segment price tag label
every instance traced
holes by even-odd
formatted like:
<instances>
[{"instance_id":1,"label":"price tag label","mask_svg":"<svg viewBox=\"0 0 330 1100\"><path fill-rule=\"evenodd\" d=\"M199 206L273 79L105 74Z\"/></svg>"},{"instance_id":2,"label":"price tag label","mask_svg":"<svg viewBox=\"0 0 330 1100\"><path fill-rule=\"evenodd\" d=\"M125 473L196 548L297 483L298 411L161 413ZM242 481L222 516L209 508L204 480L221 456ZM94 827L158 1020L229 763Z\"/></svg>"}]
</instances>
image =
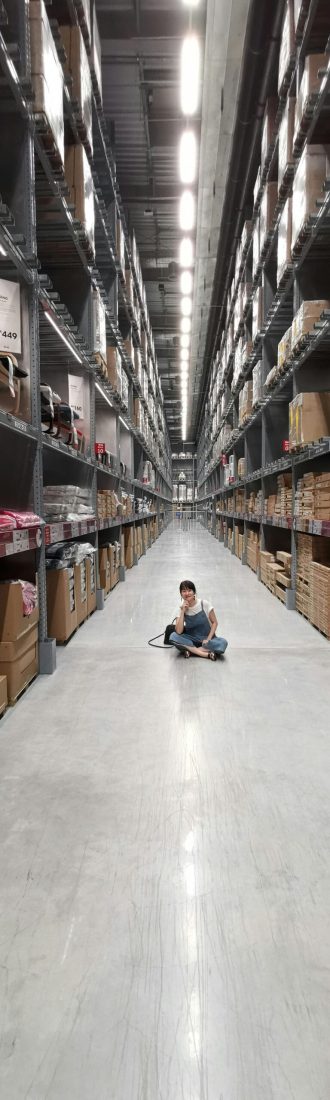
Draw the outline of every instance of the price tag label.
<instances>
[{"instance_id":1,"label":"price tag label","mask_svg":"<svg viewBox=\"0 0 330 1100\"><path fill-rule=\"evenodd\" d=\"M26 432L27 430L27 424L24 422L15 418L14 419L14 425L16 429Z\"/></svg>"},{"instance_id":2,"label":"price tag label","mask_svg":"<svg viewBox=\"0 0 330 1100\"><path fill-rule=\"evenodd\" d=\"M313 533L316 534L321 535L322 531L322 521L320 520L317 520L313 521Z\"/></svg>"},{"instance_id":3,"label":"price tag label","mask_svg":"<svg viewBox=\"0 0 330 1100\"><path fill-rule=\"evenodd\" d=\"M58 440L54 439L52 439L51 442L52 446L56 449L60 449L60 443Z\"/></svg>"},{"instance_id":4,"label":"price tag label","mask_svg":"<svg viewBox=\"0 0 330 1100\"><path fill-rule=\"evenodd\" d=\"M25 551L29 549L29 536L28 531L24 530L19 531L13 531L13 552L20 552Z\"/></svg>"},{"instance_id":5,"label":"price tag label","mask_svg":"<svg viewBox=\"0 0 330 1100\"><path fill-rule=\"evenodd\" d=\"M81 534L86 535L88 531L88 527L86 522L82 522L81 525Z\"/></svg>"}]
</instances>

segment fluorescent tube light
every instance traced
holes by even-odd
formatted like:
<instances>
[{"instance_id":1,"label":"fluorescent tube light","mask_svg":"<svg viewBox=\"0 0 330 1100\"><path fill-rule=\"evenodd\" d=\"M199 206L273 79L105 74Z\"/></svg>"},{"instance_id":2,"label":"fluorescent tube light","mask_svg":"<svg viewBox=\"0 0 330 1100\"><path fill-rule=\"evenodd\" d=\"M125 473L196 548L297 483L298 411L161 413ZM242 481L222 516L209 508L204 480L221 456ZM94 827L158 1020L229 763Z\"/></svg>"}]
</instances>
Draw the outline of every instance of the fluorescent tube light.
<instances>
[{"instance_id":1,"label":"fluorescent tube light","mask_svg":"<svg viewBox=\"0 0 330 1100\"><path fill-rule=\"evenodd\" d=\"M180 244L179 255L179 262L181 267L187 268L192 266L194 261L194 255L193 244L190 238L186 237L182 239Z\"/></svg>"},{"instance_id":2,"label":"fluorescent tube light","mask_svg":"<svg viewBox=\"0 0 330 1100\"><path fill-rule=\"evenodd\" d=\"M192 318L183 316L181 319L181 333L186 334L190 334L191 330L191 319Z\"/></svg>"},{"instance_id":3,"label":"fluorescent tube light","mask_svg":"<svg viewBox=\"0 0 330 1100\"><path fill-rule=\"evenodd\" d=\"M193 288L193 277L191 271L186 270L181 273L180 280L180 290L183 295L191 295Z\"/></svg>"},{"instance_id":4,"label":"fluorescent tube light","mask_svg":"<svg viewBox=\"0 0 330 1100\"><path fill-rule=\"evenodd\" d=\"M119 416L119 420L123 425L126 430L129 431L129 427L128 426L121 416Z\"/></svg>"},{"instance_id":5,"label":"fluorescent tube light","mask_svg":"<svg viewBox=\"0 0 330 1100\"><path fill-rule=\"evenodd\" d=\"M179 220L180 228L185 231L190 231L194 228L195 222L195 200L191 191L185 190L181 195L179 207Z\"/></svg>"},{"instance_id":6,"label":"fluorescent tube light","mask_svg":"<svg viewBox=\"0 0 330 1100\"><path fill-rule=\"evenodd\" d=\"M199 102L200 68L200 47L197 35L190 34L184 39L181 51L180 81L181 95L181 109L184 115L191 116L195 114L197 110Z\"/></svg>"},{"instance_id":7,"label":"fluorescent tube light","mask_svg":"<svg viewBox=\"0 0 330 1100\"><path fill-rule=\"evenodd\" d=\"M108 404L112 409L113 407L112 403L101 387L97 381L95 381L95 386L101 394L103 398Z\"/></svg>"},{"instance_id":8,"label":"fluorescent tube light","mask_svg":"<svg viewBox=\"0 0 330 1100\"><path fill-rule=\"evenodd\" d=\"M0 255L4 257L7 257L7 253L6 252L2 245L0 245Z\"/></svg>"},{"instance_id":9,"label":"fluorescent tube light","mask_svg":"<svg viewBox=\"0 0 330 1100\"><path fill-rule=\"evenodd\" d=\"M181 299L181 312L184 317L190 317L192 312L192 301L191 297L186 296Z\"/></svg>"},{"instance_id":10,"label":"fluorescent tube light","mask_svg":"<svg viewBox=\"0 0 330 1100\"><path fill-rule=\"evenodd\" d=\"M196 180L197 164L197 144L195 134L193 130L185 130L182 134L179 146L179 175L180 179L183 184L191 184Z\"/></svg>"},{"instance_id":11,"label":"fluorescent tube light","mask_svg":"<svg viewBox=\"0 0 330 1100\"><path fill-rule=\"evenodd\" d=\"M52 326L65 344L71 353L76 359L78 363L82 365L82 360L78 354L69 342L66 337L57 324L54 319L51 313L47 310L45 310L45 315L47 319Z\"/></svg>"},{"instance_id":12,"label":"fluorescent tube light","mask_svg":"<svg viewBox=\"0 0 330 1100\"><path fill-rule=\"evenodd\" d=\"M181 363L188 362L189 358L189 349L185 348L187 349L181 349L181 355L180 353Z\"/></svg>"},{"instance_id":13,"label":"fluorescent tube light","mask_svg":"<svg viewBox=\"0 0 330 1100\"><path fill-rule=\"evenodd\" d=\"M199 2L199 0L183 0L183 3L186 7L191 8L195 8L198 6Z\"/></svg>"},{"instance_id":14,"label":"fluorescent tube light","mask_svg":"<svg viewBox=\"0 0 330 1100\"><path fill-rule=\"evenodd\" d=\"M181 349L188 349L190 345L190 338L189 334L181 334L180 339L180 345Z\"/></svg>"}]
</instances>

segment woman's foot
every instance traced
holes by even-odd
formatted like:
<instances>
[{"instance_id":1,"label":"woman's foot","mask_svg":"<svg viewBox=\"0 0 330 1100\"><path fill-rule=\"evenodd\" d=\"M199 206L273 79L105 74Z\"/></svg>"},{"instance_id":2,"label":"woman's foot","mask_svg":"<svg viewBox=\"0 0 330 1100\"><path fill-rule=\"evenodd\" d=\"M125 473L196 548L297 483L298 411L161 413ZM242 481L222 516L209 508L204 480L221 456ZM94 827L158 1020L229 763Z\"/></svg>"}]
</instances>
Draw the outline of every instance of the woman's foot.
<instances>
[{"instance_id":1,"label":"woman's foot","mask_svg":"<svg viewBox=\"0 0 330 1100\"><path fill-rule=\"evenodd\" d=\"M209 652L208 655L208 659L209 659L214 662L215 662L217 658L215 652Z\"/></svg>"}]
</instances>

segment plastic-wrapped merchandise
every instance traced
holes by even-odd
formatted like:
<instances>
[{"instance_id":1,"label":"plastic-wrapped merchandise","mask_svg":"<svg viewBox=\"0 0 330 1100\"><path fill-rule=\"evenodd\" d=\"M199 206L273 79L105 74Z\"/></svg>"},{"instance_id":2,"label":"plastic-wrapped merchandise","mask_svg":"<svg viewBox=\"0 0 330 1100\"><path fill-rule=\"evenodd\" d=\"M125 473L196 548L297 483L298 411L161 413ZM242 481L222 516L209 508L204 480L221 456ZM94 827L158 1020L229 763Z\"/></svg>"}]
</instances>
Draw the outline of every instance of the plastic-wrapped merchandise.
<instances>
[{"instance_id":1,"label":"plastic-wrapped merchandise","mask_svg":"<svg viewBox=\"0 0 330 1100\"><path fill-rule=\"evenodd\" d=\"M232 391L234 392L237 386L241 376L243 363L243 342L242 337L238 342L235 349L234 356L233 378L232 383Z\"/></svg>"},{"instance_id":2,"label":"plastic-wrapped merchandise","mask_svg":"<svg viewBox=\"0 0 330 1100\"><path fill-rule=\"evenodd\" d=\"M252 257L252 274L254 279L256 274L260 259L260 218L258 214L254 227L253 232Z\"/></svg>"},{"instance_id":3,"label":"plastic-wrapped merchandise","mask_svg":"<svg viewBox=\"0 0 330 1100\"><path fill-rule=\"evenodd\" d=\"M93 518L93 512L91 490L87 488L81 488L80 486L64 485L53 485L44 487L43 495L45 515L48 522L57 521L74 521L82 517L86 518L87 516Z\"/></svg>"},{"instance_id":4,"label":"plastic-wrapped merchandise","mask_svg":"<svg viewBox=\"0 0 330 1100\"><path fill-rule=\"evenodd\" d=\"M93 344L92 351L96 354L100 355L106 363L107 356L106 325L106 319L105 308L99 292L98 288L92 289L92 322Z\"/></svg>"},{"instance_id":5,"label":"plastic-wrapped merchandise","mask_svg":"<svg viewBox=\"0 0 330 1100\"><path fill-rule=\"evenodd\" d=\"M64 126L63 103L63 88L64 80L62 67L58 58L56 48L45 6L43 0L32 0L28 6L30 23L31 63L31 73L34 96L33 111L45 116L55 142L62 164L64 163Z\"/></svg>"},{"instance_id":6,"label":"plastic-wrapped merchandise","mask_svg":"<svg viewBox=\"0 0 330 1100\"><path fill-rule=\"evenodd\" d=\"M81 223L84 229L91 248L94 250L94 235L95 225L94 202L94 188L91 170L85 149L81 143L78 145L71 145L66 147L65 152L65 174L66 180L71 192L72 200L75 206L76 217Z\"/></svg>"},{"instance_id":7,"label":"plastic-wrapped merchandise","mask_svg":"<svg viewBox=\"0 0 330 1100\"><path fill-rule=\"evenodd\" d=\"M278 357L277 359L278 367L282 369L291 356L292 346L292 326L290 326L281 339L278 345Z\"/></svg>"},{"instance_id":8,"label":"plastic-wrapped merchandise","mask_svg":"<svg viewBox=\"0 0 330 1100\"><path fill-rule=\"evenodd\" d=\"M277 286L279 286L284 275L291 263L292 220L292 201L289 197L285 203L280 219L278 233L277 260Z\"/></svg>"},{"instance_id":9,"label":"plastic-wrapped merchandise","mask_svg":"<svg viewBox=\"0 0 330 1100\"><path fill-rule=\"evenodd\" d=\"M1 522L1 517L5 527L8 529L8 523L5 521L8 516L10 523L9 525L11 529L39 528L44 522L39 516L32 512L26 511L20 511L8 509L0 509L0 524ZM11 522L13 522L13 528L11 526Z\"/></svg>"},{"instance_id":10,"label":"plastic-wrapped merchandise","mask_svg":"<svg viewBox=\"0 0 330 1100\"><path fill-rule=\"evenodd\" d=\"M324 181L326 177L329 160L327 154L330 148L322 145L307 145L304 149L294 177L292 200L292 249L293 249L310 215L317 213L316 201L322 197Z\"/></svg>"},{"instance_id":11,"label":"plastic-wrapped merchandise","mask_svg":"<svg viewBox=\"0 0 330 1100\"><path fill-rule=\"evenodd\" d=\"M289 166L293 166L294 162L293 153L293 143L295 119L295 111L296 101L294 97L289 97L286 102L283 113L279 129L278 152L278 192L280 192L285 173Z\"/></svg>"},{"instance_id":12,"label":"plastic-wrapped merchandise","mask_svg":"<svg viewBox=\"0 0 330 1100\"><path fill-rule=\"evenodd\" d=\"M286 0L284 17L283 21L279 61L278 82L278 92L280 96L283 91L294 49L294 23L293 0Z\"/></svg>"},{"instance_id":13,"label":"plastic-wrapped merchandise","mask_svg":"<svg viewBox=\"0 0 330 1100\"><path fill-rule=\"evenodd\" d=\"M254 408L258 406L261 402L263 397L263 385L262 381L263 371L263 365L262 360L259 360L253 369L252 376L252 407Z\"/></svg>"},{"instance_id":14,"label":"plastic-wrapped merchandise","mask_svg":"<svg viewBox=\"0 0 330 1100\"><path fill-rule=\"evenodd\" d=\"M260 256L261 256L273 223L278 194L277 181L273 182L267 182L265 186L261 201L260 210L260 238L259 242L260 248Z\"/></svg>"},{"instance_id":15,"label":"plastic-wrapped merchandise","mask_svg":"<svg viewBox=\"0 0 330 1100\"><path fill-rule=\"evenodd\" d=\"M295 119L294 142L295 142L300 132L302 122L306 109L309 103L309 97L319 94L322 78L318 74L320 70L327 68L328 62L328 58L326 54L319 53L306 56L305 60L303 73L296 102Z\"/></svg>"}]
</instances>

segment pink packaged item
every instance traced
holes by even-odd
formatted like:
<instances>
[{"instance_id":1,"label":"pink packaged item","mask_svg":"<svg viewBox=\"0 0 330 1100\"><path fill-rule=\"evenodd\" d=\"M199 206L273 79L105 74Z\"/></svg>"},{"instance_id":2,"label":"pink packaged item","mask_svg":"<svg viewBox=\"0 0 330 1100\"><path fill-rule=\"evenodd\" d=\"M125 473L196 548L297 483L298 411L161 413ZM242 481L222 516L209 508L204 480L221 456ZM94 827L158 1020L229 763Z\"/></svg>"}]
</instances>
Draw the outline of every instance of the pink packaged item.
<instances>
[{"instance_id":1,"label":"pink packaged item","mask_svg":"<svg viewBox=\"0 0 330 1100\"><path fill-rule=\"evenodd\" d=\"M9 510L0 510L0 521L5 517L15 520L14 525L17 529L32 528L36 528L41 526L43 522L41 518L32 512L16 511L7 509Z\"/></svg>"},{"instance_id":2,"label":"pink packaged item","mask_svg":"<svg viewBox=\"0 0 330 1100\"><path fill-rule=\"evenodd\" d=\"M9 515L0 513L0 532L11 531L15 530L16 526L15 520Z\"/></svg>"}]
</instances>

